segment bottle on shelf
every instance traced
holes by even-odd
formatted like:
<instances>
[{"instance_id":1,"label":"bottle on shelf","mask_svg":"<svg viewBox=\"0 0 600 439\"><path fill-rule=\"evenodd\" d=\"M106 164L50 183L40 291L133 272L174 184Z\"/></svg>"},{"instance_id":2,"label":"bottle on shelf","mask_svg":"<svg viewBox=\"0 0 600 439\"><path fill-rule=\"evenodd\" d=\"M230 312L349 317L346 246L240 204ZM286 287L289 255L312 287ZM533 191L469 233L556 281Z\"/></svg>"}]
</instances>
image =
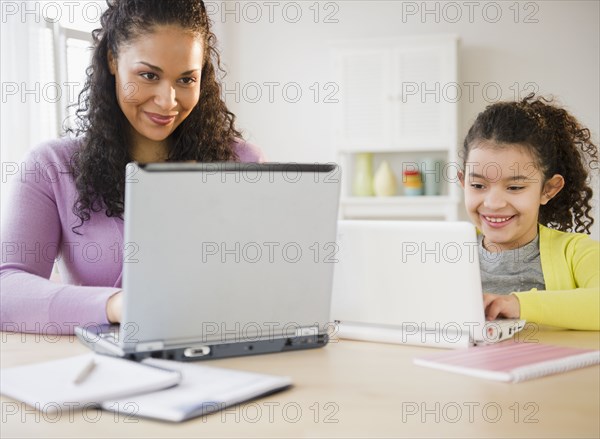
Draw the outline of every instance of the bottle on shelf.
<instances>
[{"instance_id":1,"label":"bottle on shelf","mask_svg":"<svg viewBox=\"0 0 600 439\"><path fill-rule=\"evenodd\" d=\"M429 196L436 196L440 195L441 175L441 162L432 158L426 158L422 160L421 174L423 182L424 195Z\"/></svg>"},{"instance_id":2,"label":"bottle on shelf","mask_svg":"<svg viewBox=\"0 0 600 439\"><path fill-rule=\"evenodd\" d=\"M372 169L373 153L357 153L355 156L355 161L353 181L353 196L374 196L373 185L373 173Z\"/></svg>"}]
</instances>

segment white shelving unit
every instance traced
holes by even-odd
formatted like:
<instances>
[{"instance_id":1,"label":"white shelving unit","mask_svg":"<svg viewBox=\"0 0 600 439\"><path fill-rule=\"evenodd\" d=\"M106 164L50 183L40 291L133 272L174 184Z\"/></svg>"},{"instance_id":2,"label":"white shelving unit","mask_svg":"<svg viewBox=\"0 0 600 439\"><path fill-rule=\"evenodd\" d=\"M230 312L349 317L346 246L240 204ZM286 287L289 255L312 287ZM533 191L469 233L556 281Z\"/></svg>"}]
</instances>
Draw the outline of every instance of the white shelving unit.
<instances>
[{"instance_id":1,"label":"white shelving unit","mask_svg":"<svg viewBox=\"0 0 600 439\"><path fill-rule=\"evenodd\" d=\"M335 120L334 143L342 169L342 194L340 210L342 218L403 219L457 219L461 192L456 180L458 135L457 106L460 99L457 74L458 37L451 35L437 36L420 36L381 40L357 41L345 41L332 44L334 67L340 86L341 105ZM354 197L352 191L355 154L366 152L374 153L373 174L383 159L389 161L399 183L397 197ZM439 196L403 196L402 172L406 163L418 163L420 168L428 158L439 162Z\"/></svg>"}]
</instances>

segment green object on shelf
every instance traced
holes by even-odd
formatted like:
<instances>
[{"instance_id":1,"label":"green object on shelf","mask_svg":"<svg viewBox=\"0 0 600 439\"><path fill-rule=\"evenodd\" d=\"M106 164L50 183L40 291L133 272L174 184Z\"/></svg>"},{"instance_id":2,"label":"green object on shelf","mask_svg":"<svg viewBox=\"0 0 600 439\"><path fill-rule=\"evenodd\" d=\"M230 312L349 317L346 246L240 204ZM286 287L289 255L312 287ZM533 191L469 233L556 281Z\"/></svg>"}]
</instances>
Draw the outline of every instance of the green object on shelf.
<instances>
[{"instance_id":1,"label":"green object on shelf","mask_svg":"<svg viewBox=\"0 0 600 439\"><path fill-rule=\"evenodd\" d=\"M440 195L441 177L441 162L436 160L432 158L427 158L423 160L421 169L423 182L424 186L424 195L431 196L436 196Z\"/></svg>"},{"instance_id":2,"label":"green object on shelf","mask_svg":"<svg viewBox=\"0 0 600 439\"><path fill-rule=\"evenodd\" d=\"M374 196L373 185L373 174L372 165L373 153L359 153L355 155L353 182L353 196Z\"/></svg>"}]
</instances>

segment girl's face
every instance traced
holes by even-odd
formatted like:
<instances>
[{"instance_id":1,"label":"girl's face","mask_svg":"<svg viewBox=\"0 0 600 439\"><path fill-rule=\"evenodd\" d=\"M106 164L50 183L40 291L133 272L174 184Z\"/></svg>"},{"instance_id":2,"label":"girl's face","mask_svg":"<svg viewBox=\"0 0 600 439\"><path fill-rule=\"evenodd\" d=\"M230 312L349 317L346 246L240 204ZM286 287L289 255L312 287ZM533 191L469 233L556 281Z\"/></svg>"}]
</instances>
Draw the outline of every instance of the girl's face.
<instances>
[{"instance_id":1,"label":"girl's face","mask_svg":"<svg viewBox=\"0 0 600 439\"><path fill-rule=\"evenodd\" d=\"M465 167L465 173L460 180L464 190L466 208L471 220L484 235L484 244L488 251L500 251L518 248L530 242L537 236L538 226L538 215L540 206L545 204L564 186L564 179L557 174L545 183L533 157L526 148L519 145L498 145L482 143L473 147L469 153Z\"/></svg>"},{"instance_id":2,"label":"girl's face","mask_svg":"<svg viewBox=\"0 0 600 439\"><path fill-rule=\"evenodd\" d=\"M195 36L178 26L158 26L153 31L125 44L120 47L117 59L109 52L109 66L111 73L115 75L117 99L121 109L132 127L134 151L150 143L163 142L188 116L199 101L201 73L203 62L203 43L199 36Z\"/></svg>"}]
</instances>

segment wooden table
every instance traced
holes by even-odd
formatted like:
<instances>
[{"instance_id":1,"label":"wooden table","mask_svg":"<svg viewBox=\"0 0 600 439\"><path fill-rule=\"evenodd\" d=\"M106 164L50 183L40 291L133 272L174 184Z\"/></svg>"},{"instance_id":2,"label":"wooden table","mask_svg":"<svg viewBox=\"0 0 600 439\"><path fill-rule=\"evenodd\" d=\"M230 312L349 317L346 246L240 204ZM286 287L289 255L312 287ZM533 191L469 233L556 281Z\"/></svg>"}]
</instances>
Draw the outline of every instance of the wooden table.
<instances>
[{"instance_id":1,"label":"wooden table","mask_svg":"<svg viewBox=\"0 0 600 439\"><path fill-rule=\"evenodd\" d=\"M412 357L439 351L433 348L339 340L322 349L210 361L207 365L291 376L295 385L292 389L200 418L177 424L134 418L99 410L75 411L47 418L19 402L2 397L1 437L328 437L561 437L600 437L600 368L596 366L516 384L501 383L417 366L412 363ZM2 333L0 364L2 368L77 355L87 351L75 337L65 336ZM540 330L529 325L520 337L531 341L586 348L600 349L600 332Z\"/></svg>"}]
</instances>

